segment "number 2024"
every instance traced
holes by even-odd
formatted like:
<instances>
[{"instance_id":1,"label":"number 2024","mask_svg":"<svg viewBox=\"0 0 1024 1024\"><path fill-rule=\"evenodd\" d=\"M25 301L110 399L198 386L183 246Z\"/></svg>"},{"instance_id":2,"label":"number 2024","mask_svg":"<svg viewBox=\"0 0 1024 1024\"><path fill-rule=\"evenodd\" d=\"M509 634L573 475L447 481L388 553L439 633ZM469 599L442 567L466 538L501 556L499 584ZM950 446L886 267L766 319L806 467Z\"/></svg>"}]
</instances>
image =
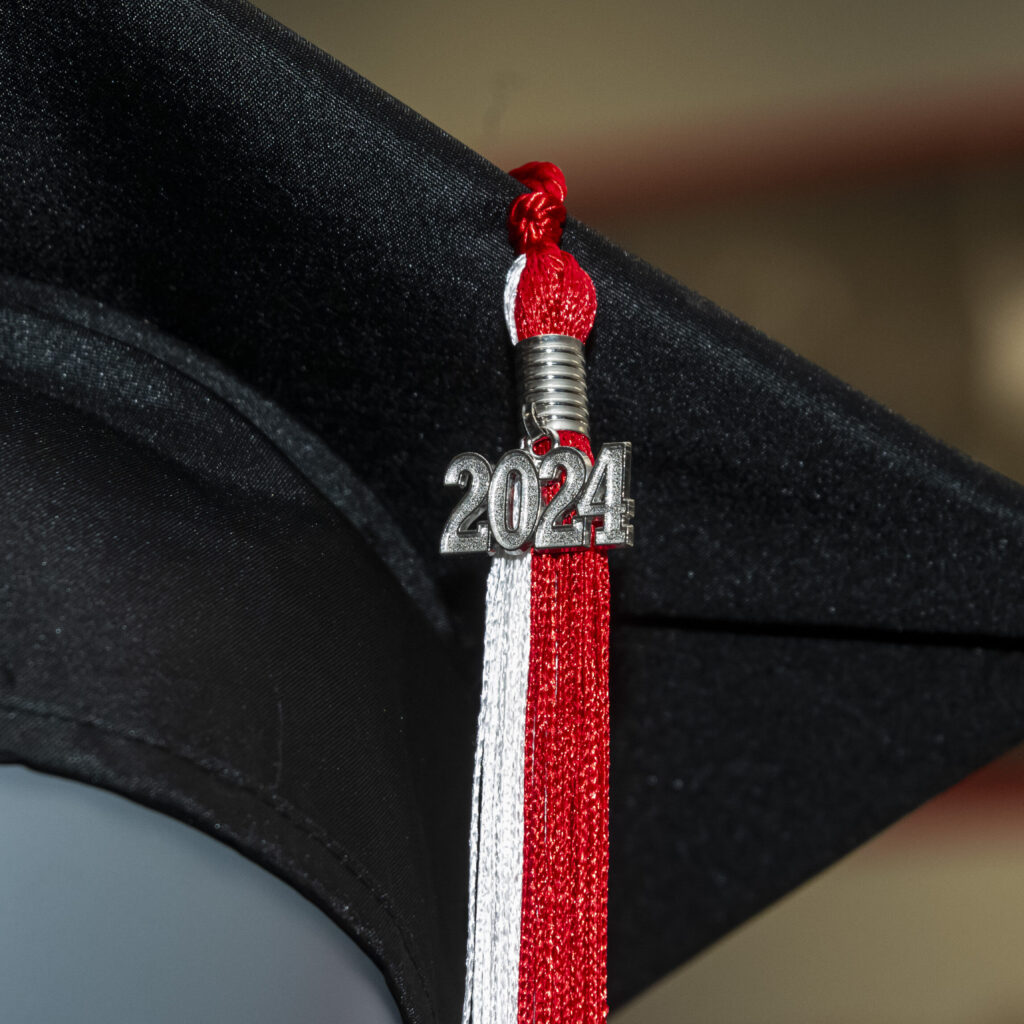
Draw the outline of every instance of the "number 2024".
<instances>
[{"instance_id":1,"label":"number 2024","mask_svg":"<svg viewBox=\"0 0 1024 1024\"><path fill-rule=\"evenodd\" d=\"M537 462L525 449L507 451L494 467L479 453L462 453L453 458L446 471L445 484L465 491L446 522L440 545L441 554L489 552L496 546L508 552L518 552L530 544L537 549L587 548L591 543L591 527L597 520L593 541L596 546L633 546L633 502L629 497L632 446L627 442L612 442L601 447L593 468L578 449L556 446ZM542 486L561 480L565 479L548 505L541 504Z\"/></svg>"}]
</instances>

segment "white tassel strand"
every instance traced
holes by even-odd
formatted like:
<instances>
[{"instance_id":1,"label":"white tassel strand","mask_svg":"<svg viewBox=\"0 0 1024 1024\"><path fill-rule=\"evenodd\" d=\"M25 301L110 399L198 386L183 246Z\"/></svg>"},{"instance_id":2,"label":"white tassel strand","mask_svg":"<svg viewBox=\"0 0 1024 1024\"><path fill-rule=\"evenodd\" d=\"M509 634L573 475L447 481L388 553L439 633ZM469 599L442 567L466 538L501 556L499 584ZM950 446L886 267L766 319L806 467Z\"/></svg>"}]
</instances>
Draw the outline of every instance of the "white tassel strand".
<instances>
[{"instance_id":1,"label":"white tassel strand","mask_svg":"<svg viewBox=\"0 0 1024 1024\"><path fill-rule=\"evenodd\" d=\"M529 674L531 571L532 553L514 558L498 555L493 558L487 582L483 681L474 766L470 845L469 913L463 1024L517 1024L522 893L526 698ZM514 313L515 299L526 256L520 256L509 269L504 296L504 311L513 345L518 342Z\"/></svg>"},{"instance_id":2,"label":"white tassel strand","mask_svg":"<svg viewBox=\"0 0 1024 1024\"><path fill-rule=\"evenodd\" d=\"M518 1000L523 839L525 718L530 642L531 554L518 558L494 557L488 577L483 684L474 771L470 850L469 928L463 1024L516 1024Z\"/></svg>"}]
</instances>

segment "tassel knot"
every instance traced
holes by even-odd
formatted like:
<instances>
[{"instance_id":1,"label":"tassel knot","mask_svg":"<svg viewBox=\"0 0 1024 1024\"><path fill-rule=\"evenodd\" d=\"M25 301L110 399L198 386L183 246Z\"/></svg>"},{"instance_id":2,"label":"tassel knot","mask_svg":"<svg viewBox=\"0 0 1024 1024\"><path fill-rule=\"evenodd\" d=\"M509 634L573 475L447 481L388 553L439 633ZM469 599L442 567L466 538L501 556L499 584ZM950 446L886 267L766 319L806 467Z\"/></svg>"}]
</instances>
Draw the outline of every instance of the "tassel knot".
<instances>
[{"instance_id":1,"label":"tassel knot","mask_svg":"<svg viewBox=\"0 0 1024 1024\"><path fill-rule=\"evenodd\" d=\"M535 191L523 194L516 199L511 209L508 221L510 242L519 254L543 246L557 247L566 217L566 209L563 203L544 192Z\"/></svg>"}]
</instances>

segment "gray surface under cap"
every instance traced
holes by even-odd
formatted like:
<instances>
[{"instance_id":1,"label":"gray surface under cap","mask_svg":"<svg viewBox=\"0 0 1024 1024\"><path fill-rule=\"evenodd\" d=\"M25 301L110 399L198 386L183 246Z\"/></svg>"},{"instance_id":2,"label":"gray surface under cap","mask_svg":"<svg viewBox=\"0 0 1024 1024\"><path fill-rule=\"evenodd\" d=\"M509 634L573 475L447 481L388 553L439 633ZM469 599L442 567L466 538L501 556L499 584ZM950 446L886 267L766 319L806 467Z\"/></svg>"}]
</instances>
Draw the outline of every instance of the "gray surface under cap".
<instances>
[{"instance_id":1,"label":"gray surface under cap","mask_svg":"<svg viewBox=\"0 0 1024 1024\"><path fill-rule=\"evenodd\" d=\"M225 845L179 821L102 790L16 766L0 766L0 1020L14 1024L204 1024L398 1024L399 1013L378 969L349 937L292 888Z\"/></svg>"}]
</instances>

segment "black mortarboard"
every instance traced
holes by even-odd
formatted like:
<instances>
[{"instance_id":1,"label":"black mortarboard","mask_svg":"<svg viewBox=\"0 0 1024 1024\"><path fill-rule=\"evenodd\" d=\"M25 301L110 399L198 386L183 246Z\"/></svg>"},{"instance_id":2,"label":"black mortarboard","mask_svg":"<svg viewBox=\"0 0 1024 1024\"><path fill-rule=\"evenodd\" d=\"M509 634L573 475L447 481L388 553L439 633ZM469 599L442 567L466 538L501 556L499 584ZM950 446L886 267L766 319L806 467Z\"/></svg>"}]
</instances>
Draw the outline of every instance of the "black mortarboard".
<instances>
[{"instance_id":1,"label":"black mortarboard","mask_svg":"<svg viewBox=\"0 0 1024 1024\"><path fill-rule=\"evenodd\" d=\"M0 272L0 547L0 746L6 758L112 789L209 831L296 886L381 962L409 1021L455 1020L461 998L470 777L482 623L483 565L441 562L436 539L451 502L440 483L450 453L470 448L499 452L515 437L513 372L499 302L510 257L504 216L520 185L383 93L247 6L223 0L9 5L0 16ZM921 802L1024 737L1024 496L1019 487L950 450L575 222L561 242L593 276L600 302L587 353L597 434L633 440L637 548L613 561L610 984L616 1005Z\"/></svg>"}]
</instances>

